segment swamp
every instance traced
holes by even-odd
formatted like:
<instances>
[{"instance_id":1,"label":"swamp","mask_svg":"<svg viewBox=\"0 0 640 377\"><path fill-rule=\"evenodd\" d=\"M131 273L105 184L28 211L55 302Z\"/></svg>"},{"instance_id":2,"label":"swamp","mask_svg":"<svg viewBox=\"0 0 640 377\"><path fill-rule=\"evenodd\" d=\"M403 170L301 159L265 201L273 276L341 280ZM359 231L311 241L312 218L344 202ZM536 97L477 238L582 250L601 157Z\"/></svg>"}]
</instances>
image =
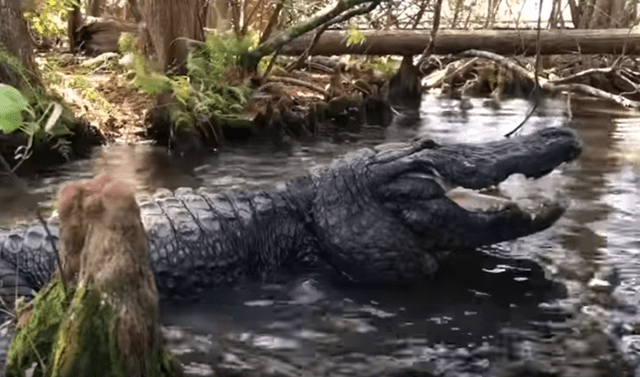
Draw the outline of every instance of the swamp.
<instances>
[{"instance_id":1,"label":"swamp","mask_svg":"<svg viewBox=\"0 0 640 377\"><path fill-rule=\"evenodd\" d=\"M98 242L97 229L112 229L124 199L137 203L126 219L146 228L146 247L159 291L148 298L159 323L160 342L148 346L162 358L162 375L227 376L640 376L640 39L636 3L619 0L512 0L8 0L0 3L0 303L4 322L0 328L0 358L4 374L14 334L23 343L30 318L48 318L31 313L49 292L59 295L59 274L46 286L65 236L57 230L88 220L78 238ZM549 226L468 250L425 250L437 266L426 276L395 284L373 275L363 284L329 257L325 241L301 239L293 252L304 264L264 271L274 257L270 245L284 243L286 222L260 218L262 201L246 199L245 194L276 201L283 191L295 192L284 206L305 209L282 215L300 223L303 230L320 239L318 207L331 206L334 198L348 215L375 207L368 197L356 203L339 200L365 190L373 169L343 179L340 194L311 200L313 206L304 206L306 179L317 193L322 182L343 174L345 164L423 147L436 152L468 144L483 146L545 132L550 127L570 129L579 152L528 178L519 173L477 190L489 202L481 211L510 213L554 202L564 212ZM231 215L233 222L217 221L220 234L246 231L261 234L249 243L248 272L232 279L211 277L186 295L179 292L182 276L161 269L156 242L165 232L181 234L170 261L202 257L184 264L195 280L210 254L179 243L195 234L170 216L171 206L201 194L219 219ZM39 346L20 375L61 375L52 344L65 337L47 335L48 356ZM64 187L79 187L104 202L96 213L86 201L78 218L65 214ZM122 197L94 188L105 174L127 184ZM447 169L432 164L428 173L443 191L451 190ZM331 224L344 241L375 237L372 232L346 233L355 224ZM75 326L68 301L56 313L56 330ZM422 180L426 173L408 173L392 192L412 198L418 193L403 193L411 179ZM392 229L384 229L398 249L410 241ZM233 240L230 253L244 254L246 245ZM195 212L190 212L204 235L208 229ZM169 219L168 225L152 219L158 210ZM545 162L526 160L512 171ZM62 244L60 254L73 249Z\"/></svg>"}]
</instances>

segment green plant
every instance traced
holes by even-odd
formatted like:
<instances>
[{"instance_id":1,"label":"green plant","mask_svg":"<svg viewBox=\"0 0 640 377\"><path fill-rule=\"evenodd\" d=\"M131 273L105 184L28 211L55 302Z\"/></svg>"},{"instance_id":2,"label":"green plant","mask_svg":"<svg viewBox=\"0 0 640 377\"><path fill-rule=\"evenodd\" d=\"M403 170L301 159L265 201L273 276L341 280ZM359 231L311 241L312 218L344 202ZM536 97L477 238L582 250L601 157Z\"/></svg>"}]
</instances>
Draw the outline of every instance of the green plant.
<instances>
[{"instance_id":1,"label":"green plant","mask_svg":"<svg viewBox=\"0 0 640 377\"><path fill-rule=\"evenodd\" d=\"M22 63L19 58L8 52L8 51L0 42L0 64L4 65L12 74L19 76L19 80L22 85L30 85L29 73Z\"/></svg>"},{"instance_id":2,"label":"green plant","mask_svg":"<svg viewBox=\"0 0 640 377\"><path fill-rule=\"evenodd\" d=\"M363 43L365 39L365 34L356 27L352 25L349 25L347 31L348 35L346 44L350 47L350 46L357 45Z\"/></svg>"},{"instance_id":3,"label":"green plant","mask_svg":"<svg viewBox=\"0 0 640 377\"><path fill-rule=\"evenodd\" d=\"M242 38L237 38L230 34L221 35L211 34L207 38L205 43L190 54L187 61L188 76L192 85L196 88L191 97L197 100L192 107L197 113L218 117L232 117L241 113L250 96L251 91L246 84L232 85L229 81L233 75L233 70L240 56L248 51L256 42L255 36L250 34Z\"/></svg>"},{"instance_id":4,"label":"green plant","mask_svg":"<svg viewBox=\"0 0 640 377\"><path fill-rule=\"evenodd\" d=\"M188 75L195 81L199 81L206 84L215 81L220 81L229 70L229 68L235 66L238 61L239 56L247 52L250 48L256 44L256 39L254 35L250 34L242 38L238 38L231 34L218 34L212 33L207 36L205 43L199 46L193 51L189 55L187 62Z\"/></svg>"},{"instance_id":5,"label":"green plant","mask_svg":"<svg viewBox=\"0 0 640 377\"><path fill-rule=\"evenodd\" d=\"M58 139L53 148L67 158L71 152L69 142L60 138L71 133L64 124L63 115L64 108L58 102L47 99L33 91L33 103L29 102L18 90L8 85L0 84L0 132L9 133L21 130L27 137L27 143L17 148L15 152L15 157L20 162L12 169L15 170L32 155L34 148L45 142Z\"/></svg>"},{"instance_id":6,"label":"green plant","mask_svg":"<svg viewBox=\"0 0 640 377\"><path fill-rule=\"evenodd\" d=\"M145 55L138 53L134 55L134 62L132 68L134 75L131 84L136 88L150 95L155 96L170 89L171 87L171 79L164 74L156 71L151 68L151 64Z\"/></svg>"},{"instance_id":7,"label":"green plant","mask_svg":"<svg viewBox=\"0 0 640 377\"><path fill-rule=\"evenodd\" d=\"M397 71L400 65L399 61L385 57L371 57L363 64L372 68L376 71L383 73L386 76L390 76L394 75Z\"/></svg>"},{"instance_id":8,"label":"green plant","mask_svg":"<svg viewBox=\"0 0 640 377\"><path fill-rule=\"evenodd\" d=\"M133 53L138 52L136 48L138 44L138 38L131 33L125 33L127 32L121 34L118 40L118 48L120 52L124 54L127 53Z\"/></svg>"},{"instance_id":9,"label":"green plant","mask_svg":"<svg viewBox=\"0 0 640 377\"><path fill-rule=\"evenodd\" d=\"M493 71L486 73L485 78L487 84L492 91L498 86L499 82L499 72Z\"/></svg>"},{"instance_id":10,"label":"green plant","mask_svg":"<svg viewBox=\"0 0 640 377\"><path fill-rule=\"evenodd\" d=\"M121 51L134 51L134 63L132 69L134 76L131 82L133 86L146 93L154 96L169 90L174 94L174 101L168 108L175 127L195 127L198 118L224 120L239 119L252 92L246 83L231 84L236 77L234 69L240 56L258 42L254 35L250 34L242 38L237 38L230 34L210 34L205 42L198 46L189 54L186 65L187 75L166 75L151 69L151 63L139 52L135 51L136 42L128 37L120 38L119 45Z\"/></svg>"},{"instance_id":11,"label":"green plant","mask_svg":"<svg viewBox=\"0 0 640 377\"><path fill-rule=\"evenodd\" d=\"M8 85L0 84L0 130L6 133L10 133L20 128L22 124L22 112L28 107L28 103L26 100L18 90Z\"/></svg>"},{"instance_id":12,"label":"green plant","mask_svg":"<svg viewBox=\"0 0 640 377\"><path fill-rule=\"evenodd\" d=\"M0 132L10 133L20 131L26 135L27 139L26 144L17 148L14 155L18 162L12 169L14 171L25 161L30 157L34 150L46 144L50 149L55 150L67 159L71 153L71 143L63 137L71 133L66 125L73 123L73 116L63 107L59 101L46 94L42 88L32 83L29 78L30 74L18 59L0 45L0 63L12 74L20 77L18 87L0 84Z\"/></svg>"},{"instance_id":13,"label":"green plant","mask_svg":"<svg viewBox=\"0 0 640 377\"><path fill-rule=\"evenodd\" d=\"M156 96L172 88L171 79L163 73L158 72L152 68L152 64L143 52L139 48L139 41L137 37L130 33L124 33L120 35L118 42L118 49L123 54L133 54L133 63L131 66L130 77L132 77L131 85L135 88L143 92L152 96Z\"/></svg>"},{"instance_id":14,"label":"green plant","mask_svg":"<svg viewBox=\"0 0 640 377\"><path fill-rule=\"evenodd\" d=\"M60 37L66 35L67 31L67 27L66 23L67 13L73 6L78 5L78 0L47 0L36 6L26 7L24 14L24 18L29 24L32 30L37 34L43 37Z\"/></svg>"}]
</instances>

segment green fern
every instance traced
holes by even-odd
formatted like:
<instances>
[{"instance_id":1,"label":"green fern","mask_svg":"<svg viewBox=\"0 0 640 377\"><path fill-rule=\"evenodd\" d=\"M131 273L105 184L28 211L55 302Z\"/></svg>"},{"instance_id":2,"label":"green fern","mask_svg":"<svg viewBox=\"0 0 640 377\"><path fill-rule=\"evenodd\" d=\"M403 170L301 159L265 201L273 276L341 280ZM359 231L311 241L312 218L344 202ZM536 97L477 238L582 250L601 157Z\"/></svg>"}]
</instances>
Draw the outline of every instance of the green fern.
<instances>
[{"instance_id":1,"label":"green fern","mask_svg":"<svg viewBox=\"0 0 640 377\"><path fill-rule=\"evenodd\" d=\"M199 118L238 119L244 111L245 106L251 97L251 90L247 84L233 85L228 83L227 79L238 61L239 57L256 43L256 38L252 35L239 39L232 35L224 35L210 34L204 43L198 46L189 55L186 62L187 75L173 75L169 76L150 69L150 62L139 52L134 52L133 77L132 84L144 92L154 96L168 90L174 93L175 102L170 106L169 112L176 127L193 127ZM129 37L122 37L119 42L120 51L128 51L135 50L136 43Z\"/></svg>"},{"instance_id":2,"label":"green fern","mask_svg":"<svg viewBox=\"0 0 640 377\"><path fill-rule=\"evenodd\" d=\"M134 59L133 69L135 73L133 82L133 86L150 95L155 96L168 90L171 89L171 80L166 75L154 71L150 68L150 64L146 57L137 53Z\"/></svg>"}]
</instances>

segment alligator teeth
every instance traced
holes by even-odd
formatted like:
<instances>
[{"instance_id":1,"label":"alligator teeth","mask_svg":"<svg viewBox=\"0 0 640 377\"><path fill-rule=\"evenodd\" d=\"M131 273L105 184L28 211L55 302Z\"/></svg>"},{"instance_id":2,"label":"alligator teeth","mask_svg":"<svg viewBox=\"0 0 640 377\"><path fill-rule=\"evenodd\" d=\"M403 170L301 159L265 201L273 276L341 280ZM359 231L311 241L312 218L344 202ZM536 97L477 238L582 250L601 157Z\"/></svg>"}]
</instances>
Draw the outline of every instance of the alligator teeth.
<instances>
[{"instance_id":1,"label":"alligator teeth","mask_svg":"<svg viewBox=\"0 0 640 377\"><path fill-rule=\"evenodd\" d=\"M446 192L447 197L461 207L469 211L498 211L503 210L515 203L506 198L478 193L477 191L460 187L459 186Z\"/></svg>"}]
</instances>

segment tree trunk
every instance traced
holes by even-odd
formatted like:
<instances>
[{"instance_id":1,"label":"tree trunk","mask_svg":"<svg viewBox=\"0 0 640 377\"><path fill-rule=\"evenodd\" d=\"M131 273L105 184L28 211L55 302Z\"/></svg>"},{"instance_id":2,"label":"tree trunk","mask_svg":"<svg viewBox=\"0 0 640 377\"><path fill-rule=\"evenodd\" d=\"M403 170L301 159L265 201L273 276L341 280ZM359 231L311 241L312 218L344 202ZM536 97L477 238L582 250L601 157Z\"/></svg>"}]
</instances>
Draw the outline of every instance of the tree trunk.
<instances>
[{"instance_id":1,"label":"tree trunk","mask_svg":"<svg viewBox=\"0 0 640 377\"><path fill-rule=\"evenodd\" d=\"M350 46L346 46L347 32L329 30L323 34L316 45L310 50L310 55L330 55L353 54L378 55L413 55L422 53L430 42L430 30L364 31L365 39L363 43ZM536 49L537 31L533 30L439 30L434 45L434 54L455 54L471 49L484 50L504 55L521 54L534 56ZM562 54L579 52L584 54L605 53L620 54L626 42L626 53L640 53L640 32L630 32L626 29L590 30L541 30L541 54ZM305 35L287 43L279 52L283 55L300 55L306 50L313 36Z\"/></svg>"},{"instance_id":2,"label":"tree trunk","mask_svg":"<svg viewBox=\"0 0 640 377\"><path fill-rule=\"evenodd\" d=\"M100 0L90 0L88 6L88 14L91 16L95 17L99 17L101 14L102 1Z\"/></svg>"},{"instance_id":3,"label":"tree trunk","mask_svg":"<svg viewBox=\"0 0 640 377\"><path fill-rule=\"evenodd\" d=\"M68 13L68 29L69 45L69 49L71 53L75 53L80 44L77 33L82 25L82 17L79 5L75 4Z\"/></svg>"},{"instance_id":4,"label":"tree trunk","mask_svg":"<svg viewBox=\"0 0 640 377\"><path fill-rule=\"evenodd\" d=\"M205 9L205 0L145 0L140 3L142 10L142 17L148 29L152 46L156 54L156 58L165 71L180 73L185 73L185 65L188 52L187 45L188 40L204 41L204 15L201 10Z\"/></svg>"},{"instance_id":5,"label":"tree trunk","mask_svg":"<svg viewBox=\"0 0 640 377\"><path fill-rule=\"evenodd\" d=\"M580 0L577 5L574 0L569 0L573 24L578 28L600 29L629 27L635 20L636 12L636 1L627 2L626 0Z\"/></svg>"},{"instance_id":6,"label":"tree trunk","mask_svg":"<svg viewBox=\"0 0 640 377\"><path fill-rule=\"evenodd\" d=\"M21 377L27 375L45 375L63 377L104 376L125 377L170 377L182 375L180 366L170 354L164 351L160 331L158 299L155 281L148 257L146 236L132 187L103 175L91 181L70 184L61 189L58 198L60 214L60 247L58 270L51 283L39 292L31 305L17 311L20 321L7 356L6 369L7 377Z\"/></svg>"},{"instance_id":7,"label":"tree trunk","mask_svg":"<svg viewBox=\"0 0 640 377\"><path fill-rule=\"evenodd\" d=\"M260 39L259 44L261 44L268 40L275 28L278 23L282 9L286 0L278 0L267 24Z\"/></svg>"},{"instance_id":8,"label":"tree trunk","mask_svg":"<svg viewBox=\"0 0 640 377\"><path fill-rule=\"evenodd\" d=\"M140 23L142 21L142 17L140 13L140 10L138 5L137 0L127 0L125 15L125 20L129 20L133 19L136 23Z\"/></svg>"},{"instance_id":9,"label":"tree trunk","mask_svg":"<svg viewBox=\"0 0 640 377\"><path fill-rule=\"evenodd\" d=\"M236 36L241 36L241 31L243 27L244 21L244 9L243 5L240 0L229 0L229 4L231 9L232 21L232 25Z\"/></svg>"},{"instance_id":10,"label":"tree trunk","mask_svg":"<svg viewBox=\"0 0 640 377\"><path fill-rule=\"evenodd\" d=\"M613 4L613 0L596 0L594 6L594 11L592 14L589 26L590 29L601 29L609 27L611 14L611 9Z\"/></svg>"},{"instance_id":11,"label":"tree trunk","mask_svg":"<svg viewBox=\"0 0 640 377\"><path fill-rule=\"evenodd\" d=\"M20 0L0 0L0 38L0 45L4 46L10 54L14 55L19 58L23 65L29 72L32 76L28 78L34 82L38 80L35 71L35 67L31 42L25 21L22 16ZM0 83L9 79L3 77L2 70L0 70Z\"/></svg>"}]
</instances>

